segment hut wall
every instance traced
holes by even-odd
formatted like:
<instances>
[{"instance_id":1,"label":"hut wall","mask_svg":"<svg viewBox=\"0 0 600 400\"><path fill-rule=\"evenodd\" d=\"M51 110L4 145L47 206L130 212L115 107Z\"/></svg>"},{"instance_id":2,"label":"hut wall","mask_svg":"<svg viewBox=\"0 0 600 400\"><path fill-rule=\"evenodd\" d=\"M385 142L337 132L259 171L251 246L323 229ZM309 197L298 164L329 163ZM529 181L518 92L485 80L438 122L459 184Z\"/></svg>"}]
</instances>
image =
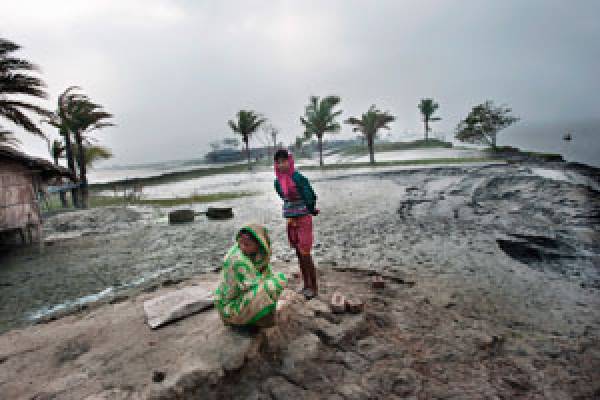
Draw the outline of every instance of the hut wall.
<instances>
[{"instance_id":1,"label":"hut wall","mask_svg":"<svg viewBox=\"0 0 600 400\"><path fill-rule=\"evenodd\" d=\"M0 159L0 231L10 230L24 228L34 225L39 225L41 221L39 206L36 200L36 188L39 183L39 178L36 173L19 163L11 160L4 160Z\"/></svg>"}]
</instances>

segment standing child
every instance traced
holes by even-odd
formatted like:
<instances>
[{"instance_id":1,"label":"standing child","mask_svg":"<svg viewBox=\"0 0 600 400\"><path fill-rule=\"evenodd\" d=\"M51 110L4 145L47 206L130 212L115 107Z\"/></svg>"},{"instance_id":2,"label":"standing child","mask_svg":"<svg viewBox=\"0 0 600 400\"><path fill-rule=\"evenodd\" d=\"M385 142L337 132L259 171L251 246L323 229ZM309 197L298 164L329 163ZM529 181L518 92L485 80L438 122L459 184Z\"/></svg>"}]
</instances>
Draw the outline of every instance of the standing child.
<instances>
[{"instance_id":1,"label":"standing child","mask_svg":"<svg viewBox=\"0 0 600 400\"><path fill-rule=\"evenodd\" d=\"M284 149L280 149L274 155L275 167L275 189L284 202L283 207L283 217L287 219L287 234L290 245L295 249L298 258L304 286L298 291L308 299L318 296L317 275L311 253L313 238L312 216L318 215L319 210L315 208L317 197L312 188L308 179L299 172L295 170L293 156Z\"/></svg>"},{"instance_id":2,"label":"standing child","mask_svg":"<svg viewBox=\"0 0 600 400\"><path fill-rule=\"evenodd\" d=\"M236 243L228 252L224 259L221 282L215 293L215 305L223 321L228 325L241 326L253 326L265 327L273 325L277 301L286 283L286 277L281 273L274 274L269 263L271 255L271 245L267 229L259 225L250 224L241 228L236 236Z\"/></svg>"}]
</instances>

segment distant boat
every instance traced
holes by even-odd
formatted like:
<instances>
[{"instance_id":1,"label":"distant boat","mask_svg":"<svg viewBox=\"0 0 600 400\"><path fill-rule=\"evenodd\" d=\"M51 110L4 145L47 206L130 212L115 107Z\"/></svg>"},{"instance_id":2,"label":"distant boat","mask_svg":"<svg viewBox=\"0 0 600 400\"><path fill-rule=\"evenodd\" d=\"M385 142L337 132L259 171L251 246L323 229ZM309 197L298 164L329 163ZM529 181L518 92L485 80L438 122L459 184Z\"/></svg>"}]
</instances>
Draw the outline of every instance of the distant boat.
<instances>
[{"instance_id":1,"label":"distant boat","mask_svg":"<svg viewBox=\"0 0 600 400\"><path fill-rule=\"evenodd\" d=\"M568 133L563 136L563 140L567 141L571 141L572 139L572 135L569 133Z\"/></svg>"}]
</instances>

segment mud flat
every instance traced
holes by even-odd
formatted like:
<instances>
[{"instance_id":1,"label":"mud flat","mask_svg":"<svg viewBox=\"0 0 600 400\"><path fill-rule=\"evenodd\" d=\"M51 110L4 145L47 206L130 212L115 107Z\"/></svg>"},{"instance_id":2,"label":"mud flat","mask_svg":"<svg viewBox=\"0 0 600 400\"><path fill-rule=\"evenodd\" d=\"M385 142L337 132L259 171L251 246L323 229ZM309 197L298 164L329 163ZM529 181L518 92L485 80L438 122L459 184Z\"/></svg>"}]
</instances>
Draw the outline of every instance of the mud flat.
<instances>
[{"instance_id":1,"label":"mud flat","mask_svg":"<svg viewBox=\"0 0 600 400\"><path fill-rule=\"evenodd\" d=\"M375 360L395 368L393 375L414 383L411 393L391 390L384 393L421 398L591 398L599 396L600 346L600 217L599 176L596 169L563 163L521 164L502 165L448 166L347 171L307 172L319 194L322 214L315 219L315 257L330 286L348 279L367 300L366 316L375 324L371 311L385 314L383 326L349 342L348 347L331 346L317 328L302 328L320 338L317 346L343 353L356 353L361 340L386 343L394 336L393 349L403 356ZM3 330L22 327L1 336L2 371L23 371L38 359L49 356L63 340L35 342L46 335L62 338L59 327L66 333L74 324L85 322L123 336L144 326L141 316L132 311L119 329L118 315L123 308L135 310L143 298L174 285L185 285L200 279L212 279L237 227L250 219L270 226L276 261L288 267L294 256L285 241L284 226L270 178L252 182L264 195L227 201L237 214L233 220L214 222L200 218L192 224L169 226L164 215L169 209L145 208L109 208L55 216L46 223L47 234L71 235L45 248L42 254L26 250L2 256L0 318ZM332 398L381 398L381 392L359 379L343 361L316 359L337 366L343 374L335 378L323 369L323 377L297 383L278 370L276 360L279 349L268 363L260 354L258 365L266 365L267 372L242 366L234 368L247 374L223 373L237 387L254 387L257 398L278 398L277 387L326 394ZM414 288L399 284L391 293L370 294L365 282L349 267L415 280ZM150 385L152 364L131 383L110 381L104 390L121 390L132 396L144 382ZM86 357L53 367L49 373L79 368L81 379L91 379ZM0 389L29 387L15 375L0 376ZM203 323L193 318L182 322L174 338L201 328ZM328 379L340 385L359 385L324 393L320 386ZM28 325L77 310L81 312L47 324ZM400 385L378 377L381 387ZM284 344L297 339L290 333L285 340ZM375 364L358 373L362 378ZM57 333L42 333L54 326ZM116 337L101 339L113 344ZM154 354L152 345L143 354ZM125 368L123 361L112 368ZM337 325L334 317L324 319Z\"/></svg>"}]
</instances>

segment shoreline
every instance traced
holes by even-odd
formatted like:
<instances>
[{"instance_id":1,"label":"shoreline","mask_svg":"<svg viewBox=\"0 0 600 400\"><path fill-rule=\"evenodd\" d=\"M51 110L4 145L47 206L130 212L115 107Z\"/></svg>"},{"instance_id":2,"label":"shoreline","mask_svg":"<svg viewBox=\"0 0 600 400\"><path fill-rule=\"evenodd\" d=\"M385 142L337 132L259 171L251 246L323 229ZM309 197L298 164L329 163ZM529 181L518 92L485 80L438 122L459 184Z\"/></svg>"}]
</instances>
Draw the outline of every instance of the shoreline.
<instances>
[{"instance_id":1,"label":"shoreline","mask_svg":"<svg viewBox=\"0 0 600 400\"><path fill-rule=\"evenodd\" d=\"M437 225L457 222L477 225L476 232L484 238L496 231L492 251L499 251L495 239L503 241L504 251L518 254L523 251L539 253L541 257L558 257L557 269L581 274L572 278L595 286L587 268L594 258L583 258L584 263L572 269L569 258L595 251L590 241L596 234L593 199L600 186L599 170L575 165L565 173L565 164L532 164L482 163L473 165L372 168L332 171L309 176L318 191L325 215L318 217L314 256L318 263L341 262L349 258L359 263L372 255L381 260L383 269L392 260L420 259L423 254L443 259L444 254L428 245L430 234L420 220ZM294 258L285 243L278 198L271 192L272 180L254 182L258 190L254 196L229 199L223 204L234 208L235 219L224 221L209 221L199 216L194 223L177 226L168 225L166 214L173 206L122 206L73 211L49 216L44 229L50 241L41 255L36 249L23 249L3 256L4 267L0 274L5 300L0 312L5 321L1 331L19 324L18 317L68 304L80 309L80 299L111 289L115 298L161 286L161 281L181 281L218 267L223 251L238 224L252 220L268 225L275 236L275 256L282 261ZM423 249L408 247L404 256L392 247L386 250L386 256L371 248L377 235L387 223L386 219L417 212L408 219L397 221L405 229L414 229L414 238L409 243L425 245ZM366 239L365 252L348 249L348 241L333 234L347 220L370 231ZM557 248L557 255L543 248L531 247L525 240L511 237L512 230L521 225L517 234L546 236L549 229L557 232L544 239ZM192 203L187 206L198 212L220 203ZM566 239L561 224L572 220L573 230ZM142 276L150 276L161 271L161 277L134 284ZM337 204L337 194L346 193L346 204ZM452 235L456 227L450 226L439 235ZM478 243L468 244L468 251L480 251ZM21 297L28 291L39 295L26 298ZM531 198L538 198L538 202L526 207ZM549 220L548 213L559 213ZM500 189L504 195L495 194ZM524 219L517 218L523 212Z\"/></svg>"}]
</instances>

